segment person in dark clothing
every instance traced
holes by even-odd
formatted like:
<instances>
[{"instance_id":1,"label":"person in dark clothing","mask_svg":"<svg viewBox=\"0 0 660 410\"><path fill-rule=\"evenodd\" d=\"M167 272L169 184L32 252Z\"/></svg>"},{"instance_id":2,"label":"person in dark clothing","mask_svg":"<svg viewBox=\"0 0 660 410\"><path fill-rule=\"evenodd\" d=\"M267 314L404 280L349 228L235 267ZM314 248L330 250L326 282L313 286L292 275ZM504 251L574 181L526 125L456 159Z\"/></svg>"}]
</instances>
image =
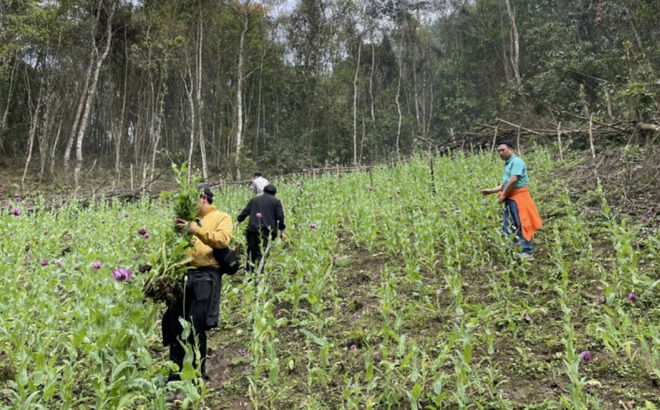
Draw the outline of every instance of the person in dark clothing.
<instances>
[{"instance_id":1,"label":"person in dark clothing","mask_svg":"<svg viewBox=\"0 0 660 410\"><path fill-rule=\"evenodd\" d=\"M282 240L286 240L284 219L285 217L281 201L275 197L277 190L271 183L264 187L264 195L258 196L251 199L237 218L237 223L242 223L249 215L249 223L246 231L247 243L247 257L245 269L248 273L258 267L260 262L263 257L263 251L267 249L269 240L274 240L277 236L279 229Z\"/></svg>"},{"instance_id":2,"label":"person in dark clothing","mask_svg":"<svg viewBox=\"0 0 660 410\"><path fill-rule=\"evenodd\" d=\"M202 193L199 202L200 208L197 221L187 221L178 217L174 221L175 225L192 233L194 248L190 252L192 269L188 271L182 295L173 302L168 304L162 320L162 328L163 344L170 347L170 360L178 365L180 372L183 368L183 364L186 353L182 343L188 343L190 347L196 345L195 334L197 339L201 362L194 361L194 366L198 368L205 379L207 378L205 369L207 350L206 331L218 326L221 285L220 263L213 258L213 249L227 247L231 239L232 233L231 217L226 213L219 211L213 204L213 194L209 187L201 186ZM183 318L192 324L194 330L186 339L182 338L183 327L178 319ZM180 380L180 373L171 373L167 381Z\"/></svg>"}]
</instances>

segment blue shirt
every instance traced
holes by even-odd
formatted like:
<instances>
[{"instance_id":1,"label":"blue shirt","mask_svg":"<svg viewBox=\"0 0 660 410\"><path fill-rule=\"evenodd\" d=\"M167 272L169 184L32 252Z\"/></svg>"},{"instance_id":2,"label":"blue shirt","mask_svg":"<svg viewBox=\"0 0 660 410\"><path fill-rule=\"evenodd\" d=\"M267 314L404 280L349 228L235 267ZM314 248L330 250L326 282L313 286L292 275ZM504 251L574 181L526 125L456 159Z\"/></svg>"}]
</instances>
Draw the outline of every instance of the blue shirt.
<instances>
[{"instance_id":1,"label":"blue shirt","mask_svg":"<svg viewBox=\"0 0 660 410\"><path fill-rule=\"evenodd\" d=\"M506 161L502 183L502 189L504 190L510 178L514 175L518 176L518 179L514 186L514 190L520 188L527 186L528 182L528 178L526 165L522 159L514 155L513 155Z\"/></svg>"}]
</instances>

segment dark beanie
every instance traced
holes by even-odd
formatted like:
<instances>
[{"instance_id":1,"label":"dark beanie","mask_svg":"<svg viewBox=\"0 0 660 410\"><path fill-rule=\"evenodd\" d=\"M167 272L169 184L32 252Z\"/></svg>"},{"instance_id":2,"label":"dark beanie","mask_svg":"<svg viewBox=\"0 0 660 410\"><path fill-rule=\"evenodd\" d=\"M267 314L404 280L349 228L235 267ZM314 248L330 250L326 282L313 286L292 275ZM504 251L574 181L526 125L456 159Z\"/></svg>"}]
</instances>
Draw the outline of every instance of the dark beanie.
<instances>
[{"instance_id":1,"label":"dark beanie","mask_svg":"<svg viewBox=\"0 0 660 410\"><path fill-rule=\"evenodd\" d=\"M206 195L209 200L212 200L214 195L209 186L201 184L201 185L198 186L198 189L201 193L203 190L203 194Z\"/></svg>"}]
</instances>

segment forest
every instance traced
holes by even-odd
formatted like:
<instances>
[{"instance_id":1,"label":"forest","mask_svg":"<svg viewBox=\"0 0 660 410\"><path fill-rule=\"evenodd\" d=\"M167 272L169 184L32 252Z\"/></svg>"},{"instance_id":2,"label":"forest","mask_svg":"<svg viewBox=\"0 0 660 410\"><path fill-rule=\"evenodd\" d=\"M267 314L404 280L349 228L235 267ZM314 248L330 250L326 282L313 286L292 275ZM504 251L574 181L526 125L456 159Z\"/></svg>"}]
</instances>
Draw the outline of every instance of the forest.
<instances>
[{"instance_id":1,"label":"forest","mask_svg":"<svg viewBox=\"0 0 660 410\"><path fill-rule=\"evenodd\" d=\"M205 178L242 180L255 169L281 174L309 167L366 165L400 158L421 149L482 143L502 134L553 142L564 133L564 145L584 149L589 134L592 152L619 140L647 144L657 135L660 85L660 24L660 3L653 0L332 0L266 1L240 0L4 0L0 5L0 168L22 174L22 181L55 181L77 186L84 170L106 169L118 185L130 177L149 181L165 165L186 161Z\"/></svg>"}]
</instances>

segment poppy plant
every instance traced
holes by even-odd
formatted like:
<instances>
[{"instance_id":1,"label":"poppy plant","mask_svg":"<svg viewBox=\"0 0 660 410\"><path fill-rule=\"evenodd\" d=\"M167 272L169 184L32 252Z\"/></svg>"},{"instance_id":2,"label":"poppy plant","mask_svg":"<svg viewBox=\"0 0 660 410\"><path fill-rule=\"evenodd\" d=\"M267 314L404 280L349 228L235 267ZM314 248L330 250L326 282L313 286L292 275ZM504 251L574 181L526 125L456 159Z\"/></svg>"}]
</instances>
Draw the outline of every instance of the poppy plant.
<instances>
[{"instance_id":1,"label":"poppy plant","mask_svg":"<svg viewBox=\"0 0 660 410\"><path fill-rule=\"evenodd\" d=\"M112 272L112 276L115 280L120 281L125 281L131 278L132 274L132 271L128 269L124 268L118 268Z\"/></svg>"},{"instance_id":2,"label":"poppy plant","mask_svg":"<svg viewBox=\"0 0 660 410\"><path fill-rule=\"evenodd\" d=\"M583 351L579 356L582 361L585 362L589 362L591 359L591 353L588 351Z\"/></svg>"}]
</instances>

